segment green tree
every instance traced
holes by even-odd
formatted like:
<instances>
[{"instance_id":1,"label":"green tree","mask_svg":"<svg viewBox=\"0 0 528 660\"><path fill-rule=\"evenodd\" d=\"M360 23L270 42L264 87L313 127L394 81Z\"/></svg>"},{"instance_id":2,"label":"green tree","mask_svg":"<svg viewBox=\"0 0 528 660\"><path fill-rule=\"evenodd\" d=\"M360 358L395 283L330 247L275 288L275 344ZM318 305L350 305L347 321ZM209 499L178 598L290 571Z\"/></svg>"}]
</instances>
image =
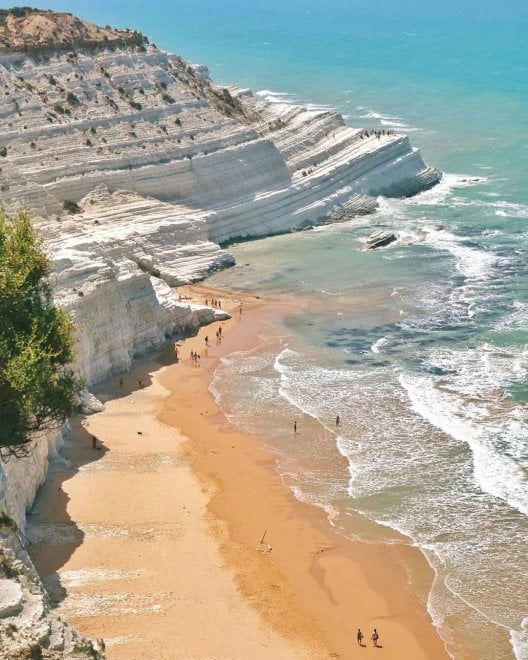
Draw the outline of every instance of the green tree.
<instances>
[{"instance_id":1,"label":"green tree","mask_svg":"<svg viewBox=\"0 0 528 660\"><path fill-rule=\"evenodd\" d=\"M72 321L67 313L53 304L52 293L47 277L51 267L27 214L21 212L11 219L0 211L0 458L4 459L9 455L26 456L33 432L59 426L74 410L75 395L80 385L72 371L65 367L72 357L73 333Z\"/></svg>"}]
</instances>

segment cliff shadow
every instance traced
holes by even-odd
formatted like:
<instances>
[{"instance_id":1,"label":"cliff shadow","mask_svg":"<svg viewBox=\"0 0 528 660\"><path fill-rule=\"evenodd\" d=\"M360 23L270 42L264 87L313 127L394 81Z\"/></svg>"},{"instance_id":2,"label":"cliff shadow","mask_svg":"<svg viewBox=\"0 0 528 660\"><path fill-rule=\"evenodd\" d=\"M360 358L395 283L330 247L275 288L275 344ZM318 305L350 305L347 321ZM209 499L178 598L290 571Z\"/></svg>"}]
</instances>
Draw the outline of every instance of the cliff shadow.
<instances>
[{"instance_id":1,"label":"cliff shadow","mask_svg":"<svg viewBox=\"0 0 528 660\"><path fill-rule=\"evenodd\" d=\"M78 415L72 422L72 429L58 453L51 461L45 483L39 489L28 517L25 532L26 548L49 595L52 606L57 606L65 597L66 591L61 583L59 571L83 542L85 533L70 515L68 508L70 498L67 492L67 482L80 471L94 469L96 464L109 450L103 442L93 436L83 425L84 418Z\"/></svg>"},{"instance_id":2,"label":"cliff shadow","mask_svg":"<svg viewBox=\"0 0 528 660\"><path fill-rule=\"evenodd\" d=\"M178 358L175 357L174 350L175 343L179 345L187 338L194 336L198 333L199 327L195 331L177 335L169 339L157 350L135 359L130 369L110 377L89 389L103 403L115 399L126 397L138 390L146 388L152 384L152 375L162 367L178 364L182 361L181 351Z\"/></svg>"}]
</instances>

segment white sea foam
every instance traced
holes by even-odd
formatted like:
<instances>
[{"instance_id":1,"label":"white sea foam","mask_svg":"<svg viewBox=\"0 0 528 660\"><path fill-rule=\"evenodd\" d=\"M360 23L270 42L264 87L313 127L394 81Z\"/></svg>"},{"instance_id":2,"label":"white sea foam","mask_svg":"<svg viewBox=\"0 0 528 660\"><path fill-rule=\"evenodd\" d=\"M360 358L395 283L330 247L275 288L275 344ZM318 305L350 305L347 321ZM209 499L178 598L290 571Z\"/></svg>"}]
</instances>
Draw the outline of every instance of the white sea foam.
<instances>
[{"instance_id":1,"label":"white sea foam","mask_svg":"<svg viewBox=\"0 0 528 660\"><path fill-rule=\"evenodd\" d=\"M302 383L297 381L295 370L289 366L289 362L294 362L302 359L300 354L288 348L284 348L277 356L274 363L274 367L277 373L280 374L281 384L279 390L279 394L291 404L296 407L302 412L314 418L319 418L318 413L320 414L321 405L324 395L315 402L313 398L313 388L315 384L306 369L303 373L304 377ZM322 369L318 369L318 374L323 378L328 377L335 378L335 375ZM327 388L326 392L330 392Z\"/></svg>"},{"instance_id":2,"label":"white sea foam","mask_svg":"<svg viewBox=\"0 0 528 660\"><path fill-rule=\"evenodd\" d=\"M298 95L284 92L277 92L265 89L257 91L255 95L260 99L269 103L280 104L291 104L302 105L309 111L320 113L332 111L336 113L336 108L329 104L314 103L309 101L303 102Z\"/></svg>"},{"instance_id":3,"label":"white sea foam","mask_svg":"<svg viewBox=\"0 0 528 660\"><path fill-rule=\"evenodd\" d=\"M289 97L293 96L289 93L283 92L276 92L271 90L263 89L265 90L260 90L256 92L256 95L266 97L273 97L277 98L284 97Z\"/></svg>"},{"instance_id":4,"label":"white sea foam","mask_svg":"<svg viewBox=\"0 0 528 660\"><path fill-rule=\"evenodd\" d=\"M528 304L520 301L513 301L513 306L514 310L509 314L497 320L493 326L495 330L525 330L528 326Z\"/></svg>"},{"instance_id":5,"label":"white sea foam","mask_svg":"<svg viewBox=\"0 0 528 660\"><path fill-rule=\"evenodd\" d=\"M327 104L307 103L303 105L305 105L306 109L312 111L323 112L336 111L336 109L332 106Z\"/></svg>"},{"instance_id":6,"label":"white sea foam","mask_svg":"<svg viewBox=\"0 0 528 660\"><path fill-rule=\"evenodd\" d=\"M501 201L494 204L496 211L496 215L504 217L519 218L523 219L528 218L528 205L518 204L508 202L504 201Z\"/></svg>"},{"instance_id":7,"label":"white sea foam","mask_svg":"<svg viewBox=\"0 0 528 660\"><path fill-rule=\"evenodd\" d=\"M421 129L411 126L403 121L400 117L392 115L388 115L366 108L362 106L358 106L356 109L360 112L359 117L361 119L366 119L377 120L381 126L385 126L409 132L422 130Z\"/></svg>"},{"instance_id":8,"label":"white sea foam","mask_svg":"<svg viewBox=\"0 0 528 660\"><path fill-rule=\"evenodd\" d=\"M323 295L333 296L333 297L341 295L341 293L339 292L332 292L324 289L320 289L319 292L325 294Z\"/></svg>"},{"instance_id":9,"label":"white sea foam","mask_svg":"<svg viewBox=\"0 0 528 660\"><path fill-rule=\"evenodd\" d=\"M378 112L359 106L358 110L366 111L366 113L361 115L362 118L375 119L379 120L392 121L396 121L401 119L398 116L384 115Z\"/></svg>"},{"instance_id":10,"label":"white sea foam","mask_svg":"<svg viewBox=\"0 0 528 660\"><path fill-rule=\"evenodd\" d=\"M495 268L500 261L499 257L493 253L485 250L464 245L462 242L464 239L444 230L445 231L432 231L427 233L426 238L426 243L438 249L443 249L449 251L456 259L455 269L467 278L472 279L484 280L493 277Z\"/></svg>"},{"instance_id":11,"label":"white sea foam","mask_svg":"<svg viewBox=\"0 0 528 660\"><path fill-rule=\"evenodd\" d=\"M410 128L408 125L402 122L391 120L382 119L381 122L380 120L381 125L394 127L399 128L403 128L407 129Z\"/></svg>"},{"instance_id":12,"label":"white sea foam","mask_svg":"<svg viewBox=\"0 0 528 660\"><path fill-rule=\"evenodd\" d=\"M374 353L380 353L380 350L386 345L388 341L388 337L382 337L376 341L371 347L371 351Z\"/></svg>"},{"instance_id":13,"label":"white sea foam","mask_svg":"<svg viewBox=\"0 0 528 660\"><path fill-rule=\"evenodd\" d=\"M272 103L295 104L299 102L299 97L294 94L282 92L277 92L270 90L264 89L256 92L255 96L264 101Z\"/></svg>"},{"instance_id":14,"label":"white sea foam","mask_svg":"<svg viewBox=\"0 0 528 660\"><path fill-rule=\"evenodd\" d=\"M522 620L519 630L510 630L510 640L517 660L528 660L528 616Z\"/></svg>"},{"instance_id":15,"label":"white sea foam","mask_svg":"<svg viewBox=\"0 0 528 660\"><path fill-rule=\"evenodd\" d=\"M478 399L479 391L472 390L473 400L468 398L468 393L452 388L460 383L447 379L449 386L440 387L437 380L432 377L401 375L399 381L407 393L413 410L433 425L459 442L465 443L471 448L475 481L483 491L501 499L528 516L528 482L526 474L526 467L517 462L524 443L525 434L522 420L515 419L515 415L504 413L502 418L492 418L488 407ZM507 444L508 452L502 445ZM473 380L477 376L473 370Z\"/></svg>"},{"instance_id":16,"label":"white sea foam","mask_svg":"<svg viewBox=\"0 0 528 660\"><path fill-rule=\"evenodd\" d=\"M433 205L444 204L447 198L455 189L464 188L486 183L488 179L486 177L464 174L444 173L440 181L436 186L413 197L404 200L405 204L411 206L424 204Z\"/></svg>"},{"instance_id":17,"label":"white sea foam","mask_svg":"<svg viewBox=\"0 0 528 660\"><path fill-rule=\"evenodd\" d=\"M435 351L429 363L446 371L440 378L410 376L414 397L433 413L435 425L450 434L439 443L439 435L430 432L428 413L416 415L417 409L408 407L407 391L394 386L393 372L385 367L379 371L338 369L313 363L305 352L286 348L266 358L278 378L254 381L261 365L251 354L240 353L237 358L250 360L251 367L241 369L235 360L222 362L229 368L221 377L245 400L250 395L245 391L255 387L263 393L254 397L261 407L272 409L281 426L291 418L291 405L335 431L333 421L336 411L353 411L353 421L344 414L340 431L335 440L340 453L349 459L351 510L362 510L366 517L409 536L428 552L437 576L428 607L439 628L452 611L465 614L464 607L481 612L484 617L516 630L517 612L513 607L502 616L501 604L486 601L481 608L481 591L471 588L484 582L490 565L489 548L500 547L502 535L507 532L511 549L522 547L521 541L501 525L497 538L490 541L485 528L491 516L490 507L495 507L502 520L507 509L503 501L504 482L515 482L517 475L508 470L493 441L500 433L503 441L508 441L510 465L517 461L513 439L522 433L523 415L521 409L503 406L494 392L508 377L512 357L520 364L513 369L517 377L522 377L522 356L490 347L484 348L485 358L480 359L478 350L454 356L452 351ZM278 459L280 473L298 498L324 508L331 516L336 514L329 501L345 502L336 475L306 467L294 457L283 459L282 454ZM477 485L489 478L491 498L473 486L471 462L458 460L457 447L462 443L471 447ZM302 453L310 444L316 453L320 444L303 435ZM510 602L516 587L502 589L503 602ZM471 571L465 570L461 557L471 558ZM516 496L515 489L508 486L506 497ZM482 538L474 536L474 529L482 529ZM423 488L430 477L431 491ZM505 574L514 575L507 565ZM486 515L481 514L484 501Z\"/></svg>"}]
</instances>

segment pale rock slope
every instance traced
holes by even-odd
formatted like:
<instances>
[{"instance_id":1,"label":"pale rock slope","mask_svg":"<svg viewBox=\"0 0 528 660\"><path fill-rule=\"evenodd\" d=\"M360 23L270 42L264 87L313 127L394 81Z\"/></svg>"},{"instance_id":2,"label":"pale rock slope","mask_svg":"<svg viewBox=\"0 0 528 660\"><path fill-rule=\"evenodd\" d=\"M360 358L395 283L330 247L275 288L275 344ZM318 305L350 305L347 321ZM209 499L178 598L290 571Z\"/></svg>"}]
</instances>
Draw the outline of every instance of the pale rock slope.
<instances>
[{"instance_id":1,"label":"pale rock slope","mask_svg":"<svg viewBox=\"0 0 528 660\"><path fill-rule=\"evenodd\" d=\"M270 235L372 211L378 195L407 196L435 184L440 173L427 167L404 135L363 136L360 130L347 127L338 113L310 111L293 105L259 103L249 92L213 85L205 67L198 67L153 46L137 32L102 29L65 14L19 10L17 17L7 13L0 31L0 195L6 210L29 209L43 233L54 264L56 299L71 311L80 328L76 363L88 385L129 367L132 358L186 327L212 320L213 311L180 304L169 287L199 279L216 269L232 264L234 259L219 246L236 239Z\"/></svg>"},{"instance_id":2,"label":"pale rock slope","mask_svg":"<svg viewBox=\"0 0 528 660\"><path fill-rule=\"evenodd\" d=\"M172 287L199 279L234 262L222 246L236 239L263 236L350 218L376 209L376 196L408 196L436 184L441 173L425 165L405 135L365 136L360 129L349 128L338 113L313 111L287 104L266 104L255 99L249 91L212 84L207 69L155 48L139 32L98 27L69 15L20 8L0 11L0 202L9 213L26 208L42 234L53 265L52 279L56 301L70 311L77 326L76 367L88 386L129 368L133 358L197 326L225 316L220 310L180 300ZM87 643L50 615L46 595L21 543L26 514L61 439L58 433L36 439L29 458L0 463L0 600L0 633L5 657L27 657L43 648L46 657L76 657L74 649ZM82 408L98 408L85 393Z\"/></svg>"}]
</instances>

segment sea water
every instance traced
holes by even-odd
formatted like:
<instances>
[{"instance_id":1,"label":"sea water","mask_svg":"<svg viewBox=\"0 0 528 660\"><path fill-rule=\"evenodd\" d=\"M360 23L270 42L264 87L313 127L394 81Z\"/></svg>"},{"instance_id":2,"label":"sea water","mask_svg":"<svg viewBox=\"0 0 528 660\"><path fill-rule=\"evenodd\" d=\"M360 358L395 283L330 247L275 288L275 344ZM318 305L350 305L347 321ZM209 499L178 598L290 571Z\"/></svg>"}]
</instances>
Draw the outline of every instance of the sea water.
<instances>
[{"instance_id":1,"label":"sea water","mask_svg":"<svg viewBox=\"0 0 528 660\"><path fill-rule=\"evenodd\" d=\"M215 80L250 87L263 98L340 111L350 126L391 128L408 135L427 162L446 172L440 185L407 201L382 199L375 215L335 226L233 246L238 266L214 277L211 284L292 298L303 303L302 313L276 320L264 331L257 351L230 354L219 367L211 389L232 421L252 432L277 456L278 469L297 497L323 507L336 531L350 537L390 543L412 542L423 551L436 574L426 605L452 656L464 648L481 660L528 659L528 75L528 6L524 0L444 0L441 4L402 0L376 4L365 0L229 0L125 2L55 2L53 8L70 11L97 23L139 28L161 47L208 65ZM377 227L396 231L399 240L386 248L365 252L364 239ZM298 419L298 436L292 437L292 420Z\"/></svg>"}]
</instances>

